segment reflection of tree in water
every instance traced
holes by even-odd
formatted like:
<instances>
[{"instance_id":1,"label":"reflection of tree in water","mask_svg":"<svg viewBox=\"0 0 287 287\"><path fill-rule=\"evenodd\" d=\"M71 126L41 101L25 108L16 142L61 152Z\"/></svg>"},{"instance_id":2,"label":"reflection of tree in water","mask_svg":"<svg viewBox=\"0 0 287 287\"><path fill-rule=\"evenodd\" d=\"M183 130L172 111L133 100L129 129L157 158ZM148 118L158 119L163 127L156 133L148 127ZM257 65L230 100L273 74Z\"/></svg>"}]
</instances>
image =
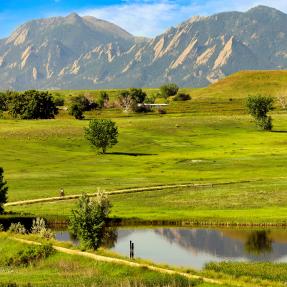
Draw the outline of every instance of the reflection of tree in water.
<instances>
[{"instance_id":1,"label":"reflection of tree in water","mask_svg":"<svg viewBox=\"0 0 287 287\"><path fill-rule=\"evenodd\" d=\"M103 240L101 246L106 248L110 249L114 247L116 242L117 242L118 236L118 232L116 227L109 227L105 229Z\"/></svg>"},{"instance_id":2,"label":"reflection of tree in water","mask_svg":"<svg viewBox=\"0 0 287 287\"><path fill-rule=\"evenodd\" d=\"M270 236L270 231L255 231L257 232L252 232L248 238L245 244L245 249L249 254L258 255L265 253L271 253L272 251L272 239L268 236Z\"/></svg>"}]
</instances>

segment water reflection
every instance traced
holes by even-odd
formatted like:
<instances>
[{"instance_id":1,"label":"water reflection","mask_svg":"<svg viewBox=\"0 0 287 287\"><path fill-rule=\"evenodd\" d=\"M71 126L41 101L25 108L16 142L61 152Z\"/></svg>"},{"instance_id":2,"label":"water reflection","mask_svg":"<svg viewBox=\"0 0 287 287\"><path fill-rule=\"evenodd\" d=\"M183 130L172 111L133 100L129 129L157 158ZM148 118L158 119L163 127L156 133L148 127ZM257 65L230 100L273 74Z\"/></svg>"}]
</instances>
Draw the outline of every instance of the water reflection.
<instances>
[{"instance_id":1,"label":"water reflection","mask_svg":"<svg viewBox=\"0 0 287 287\"><path fill-rule=\"evenodd\" d=\"M118 239L118 232L116 227L105 228L104 236L102 242L102 247L104 247L108 249L110 249L114 248L116 243Z\"/></svg>"},{"instance_id":2,"label":"water reflection","mask_svg":"<svg viewBox=\"0 0 287 287\"><path fill-rule=\"evenodd\" d=\"M108 227L110 228L106 228L104 232L104 237L103 237L101 246L105 248L110 249L114 248L118 238L118 229L115 227ZM75 245L79 245L79 241L76 236L72 233L66 230L54 230L56 236L56 240L64 242L71 242Z\"/></svg>"},{"instance_id":3,"label":"water reflection","mask_svg":"<svg viewBox=\"0 0 287 287\"><path fill-rule=\"evenodd\" d=\"M218 262L227 260L238 261L256 261L287 262L287 230L275 231L259 230L259 231L223 229L222 230L214 229L182 228L164 228L114 228L108 229L103 243L104 247L109 248L125 256L129 256L129 244L130 240L135 243L135 257L138 257L151 260L155 262L188 267L201 268L207 263L211 261ZM66 241L69 237L67 231L65 236L57 234L57 239Z\"/></svg>"},{"instance_id":4,"label":"water reflection","mask_svg":"<svg viewBox=\"0 0 287 287\"><path fill-rule=\"evenodd\" d=\"M258 255L266 253L271 253L272 251L272 240L270 237L270 231L255 231L257 232L252 232L248 238L245 244L245 250L250 254Z\"/></svg>"}]
</instances>

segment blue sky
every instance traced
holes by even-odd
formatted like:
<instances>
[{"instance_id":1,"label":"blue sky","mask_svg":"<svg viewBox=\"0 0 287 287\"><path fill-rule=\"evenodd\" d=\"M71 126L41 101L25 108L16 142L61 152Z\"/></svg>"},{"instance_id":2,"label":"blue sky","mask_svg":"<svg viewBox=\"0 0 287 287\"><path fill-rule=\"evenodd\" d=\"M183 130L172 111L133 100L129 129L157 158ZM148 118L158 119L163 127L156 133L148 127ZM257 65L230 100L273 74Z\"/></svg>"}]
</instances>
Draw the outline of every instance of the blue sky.
<instances>
[{"instance_id":1,"label":"blue sky","mask_svg":"<svg viewBox=\"0 0 287 287\"><path fill-rule=\"evenodd\" d=\"M64 16L74 11L82 16L89 15L110 21L120 26L135 35L152 37L162 32L171 26L174 26L195 15L209 15L220 12L234 10L241 11L245 11L252 7L259 5L267 5L281 10L287 13L287 0L238 0L234 1L230 0L181 0L177 1L173 0L145 0L141 1L135 0L113 0L109 1L97 0L44 0L0 0L0 38L6 37L21 24L29 20L39 18L55 16Z\"/></svg>"}]
</instances>

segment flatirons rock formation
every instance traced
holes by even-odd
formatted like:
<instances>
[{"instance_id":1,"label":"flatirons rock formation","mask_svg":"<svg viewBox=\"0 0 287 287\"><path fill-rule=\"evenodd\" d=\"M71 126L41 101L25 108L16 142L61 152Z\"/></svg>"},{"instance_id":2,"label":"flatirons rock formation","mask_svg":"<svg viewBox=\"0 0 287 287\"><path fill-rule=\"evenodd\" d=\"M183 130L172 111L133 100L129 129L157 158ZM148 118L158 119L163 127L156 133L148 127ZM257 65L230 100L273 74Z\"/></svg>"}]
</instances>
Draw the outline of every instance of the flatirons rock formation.
<instances>
[{"instance_id":1,"label":"flatirons rock formation","mask_svg":"<svg viewBox=\"0 0 287 287\"><path fill-rule=\"evenodd\" d=\"M135 37L119 27L111 23L91 17L81 17L75 13L64 17L58 17L31 21L18 28L10 37L0 40L0 88L21 90L34 88L41 89L82 89L105 88L144 87L155 87L167 82L175 82L182 86L192 86L196 87L205 86L239 70L276 69L287 69L287 15L275 9L262 6L258 6L244 13L236 12L222 13L207 17L193 17L176 27L172 27L162 34L152 39Z\"/></svg>"}]
</instances>

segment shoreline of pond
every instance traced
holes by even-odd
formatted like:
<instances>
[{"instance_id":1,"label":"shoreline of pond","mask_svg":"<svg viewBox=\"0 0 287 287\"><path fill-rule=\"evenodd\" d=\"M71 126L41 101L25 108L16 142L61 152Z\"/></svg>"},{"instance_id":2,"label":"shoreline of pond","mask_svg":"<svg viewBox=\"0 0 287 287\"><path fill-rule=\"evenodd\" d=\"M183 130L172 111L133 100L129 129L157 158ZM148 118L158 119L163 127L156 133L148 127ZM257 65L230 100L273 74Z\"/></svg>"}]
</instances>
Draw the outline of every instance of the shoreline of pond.
<instances>
[{"instance_id":1,"label":"shoreline of pond","mask_svg":"<svg viewBox=\"0 0 287 287\"><path fill-rule=\"evenodd\" d=\"M271 222L267 223L261 222L232 222L213 220L206 221L190 220L146 220L135 218L107 218L107 226L112 227L133 227L140 226L138 227L155 226L177 227L204 228L236 228L240 229L245 228L274 228L287 229L287 222ZM30 226L32 225L33 220L37 218L37 216L30 215L10 214L0 215L0 222L4 227L8 226L12 223L20 222L25 225ZM65 217L49 217L44 217L44 218L50 227L61 226L63 227L68 226L69 219Z\"/></svg>"}]
</instances>

